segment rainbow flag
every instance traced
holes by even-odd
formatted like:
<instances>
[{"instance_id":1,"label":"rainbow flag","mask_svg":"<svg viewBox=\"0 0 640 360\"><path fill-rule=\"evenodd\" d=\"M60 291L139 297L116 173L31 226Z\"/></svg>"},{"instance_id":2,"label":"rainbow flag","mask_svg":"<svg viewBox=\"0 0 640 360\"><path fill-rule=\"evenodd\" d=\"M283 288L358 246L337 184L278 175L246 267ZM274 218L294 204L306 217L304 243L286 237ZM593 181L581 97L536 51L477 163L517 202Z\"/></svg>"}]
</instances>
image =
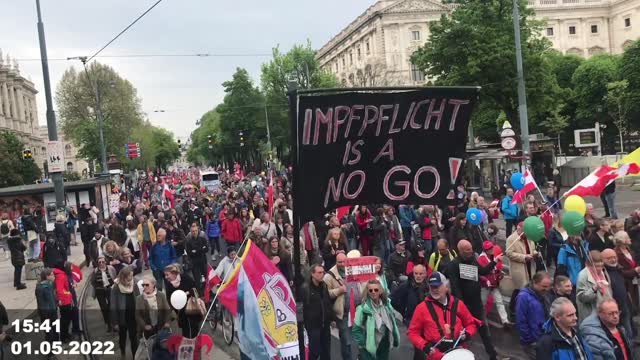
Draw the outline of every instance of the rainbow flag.
<instances>
[{"instance_id":1,"label":"rainbow flag","mask_svg":"<svg viewBox=\"0 0 640 360\"><path fill-rule=\"evenodd\" d=\"M239 319L238 337L248 341L241 341L240 349L243 355L252 359L292 359L299 358L298 335L295 300L287 280L273 263L249 240L244 251L228 280L218 289L218 296L221 303Z\"/></svg>"}]
</instances>

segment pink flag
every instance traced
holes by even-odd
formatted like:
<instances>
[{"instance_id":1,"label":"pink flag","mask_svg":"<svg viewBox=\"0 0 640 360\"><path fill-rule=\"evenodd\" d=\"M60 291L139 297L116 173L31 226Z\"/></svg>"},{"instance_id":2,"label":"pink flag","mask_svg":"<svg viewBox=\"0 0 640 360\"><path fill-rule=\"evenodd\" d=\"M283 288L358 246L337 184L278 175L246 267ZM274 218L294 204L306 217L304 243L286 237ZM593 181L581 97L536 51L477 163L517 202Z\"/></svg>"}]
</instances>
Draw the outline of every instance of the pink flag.
<instances>
[{"instance_id":1,"label":"pink flag","mask_svg":"<svg viewBox=\"0 0 640 360\"><path fill-rule=\"evenodd\" d=\"M526 197L527 193L534 190L538 188L538 186L535 181L530 172L527 169L524 173L525 181L524 187L517 191L516 191L512 199L511 204L522 203Z\"/></svg>"}]
</instances>

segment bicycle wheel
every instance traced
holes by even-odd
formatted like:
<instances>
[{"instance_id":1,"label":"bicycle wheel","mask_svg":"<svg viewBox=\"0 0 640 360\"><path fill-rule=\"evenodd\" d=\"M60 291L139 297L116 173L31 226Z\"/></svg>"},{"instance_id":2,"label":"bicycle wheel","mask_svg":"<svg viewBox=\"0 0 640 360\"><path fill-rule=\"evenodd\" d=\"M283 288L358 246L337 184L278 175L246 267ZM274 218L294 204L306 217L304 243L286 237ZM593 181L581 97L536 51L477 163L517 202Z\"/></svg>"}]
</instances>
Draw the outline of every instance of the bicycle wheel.
<instances>
[{"instance_id":1,"label":"bicycle wheel","mask_svg":"<svg viewBox=\"0 0 640 360\"><path fill-rule=\"evenodd\" d=\"M216 300L216 302L208 315L207 319L206 319L208 323L212 330L213 331L215 331L217 327L218 321L218 313L219 313L218 309L219 305Z\"/></svg>"},{"instance_id":2,"label":"bicycle wheel","mask_svg":"<svg viewBox=\"0 0 640 360\"><path fill-rule=\"evenodd\" d=\"M234 322L233 315L226 309L222 309L222 328L223 336L227 345L231 345L233 343L234 331Z\"/></svg>"}]
</instances>

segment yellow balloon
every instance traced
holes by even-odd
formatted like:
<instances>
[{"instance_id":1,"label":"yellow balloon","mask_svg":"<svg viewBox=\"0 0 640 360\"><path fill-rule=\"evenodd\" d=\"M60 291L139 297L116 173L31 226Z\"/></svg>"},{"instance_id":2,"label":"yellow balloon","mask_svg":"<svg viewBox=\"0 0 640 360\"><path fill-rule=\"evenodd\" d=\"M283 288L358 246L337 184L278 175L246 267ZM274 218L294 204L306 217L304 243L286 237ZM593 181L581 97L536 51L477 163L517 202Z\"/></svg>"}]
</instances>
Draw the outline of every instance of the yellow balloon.
<instances>
[{"instance_id":1,"label":"yellow balloon","mask_svg":"<svg viewBox=\"0 0 640 360\"><path fill-rule=\"evenodd\" d=\"M584 216L586 212L586 204L583 198L577 195L572 195L566 198L564 206L565 210L566 211L574 211L579 213Z\"/></svg>"}]
</instances>

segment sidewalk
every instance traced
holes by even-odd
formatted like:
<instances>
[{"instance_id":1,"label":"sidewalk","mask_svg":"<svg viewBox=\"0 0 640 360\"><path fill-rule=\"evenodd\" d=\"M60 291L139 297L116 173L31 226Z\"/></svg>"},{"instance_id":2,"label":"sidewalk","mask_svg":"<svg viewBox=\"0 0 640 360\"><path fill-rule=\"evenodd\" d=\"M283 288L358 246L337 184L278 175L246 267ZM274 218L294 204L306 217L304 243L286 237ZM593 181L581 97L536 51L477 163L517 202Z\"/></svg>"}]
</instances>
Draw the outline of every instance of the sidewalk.
<instances>
[{"instance_id":1,"label":"sidewalk","mask_svg":"<svg viewBox=\"0 0 640 360\"><path fill-rule=\"evenodd\" d=\"M35 297L35 290L38 280L25 280L26 274L26 264L23 270L23 281L27 286L27 289L17 291L13 286L13 282L14 268L9 257L6 257L4 253L0 252L0 300L7 310L10 323L17 318L24 318L37 309L37 303ZM79 240L77 246L71 246L71 254L67 259L80 266L84 259L83 248L82 244Z\"/></svg>"}]
</instances>

